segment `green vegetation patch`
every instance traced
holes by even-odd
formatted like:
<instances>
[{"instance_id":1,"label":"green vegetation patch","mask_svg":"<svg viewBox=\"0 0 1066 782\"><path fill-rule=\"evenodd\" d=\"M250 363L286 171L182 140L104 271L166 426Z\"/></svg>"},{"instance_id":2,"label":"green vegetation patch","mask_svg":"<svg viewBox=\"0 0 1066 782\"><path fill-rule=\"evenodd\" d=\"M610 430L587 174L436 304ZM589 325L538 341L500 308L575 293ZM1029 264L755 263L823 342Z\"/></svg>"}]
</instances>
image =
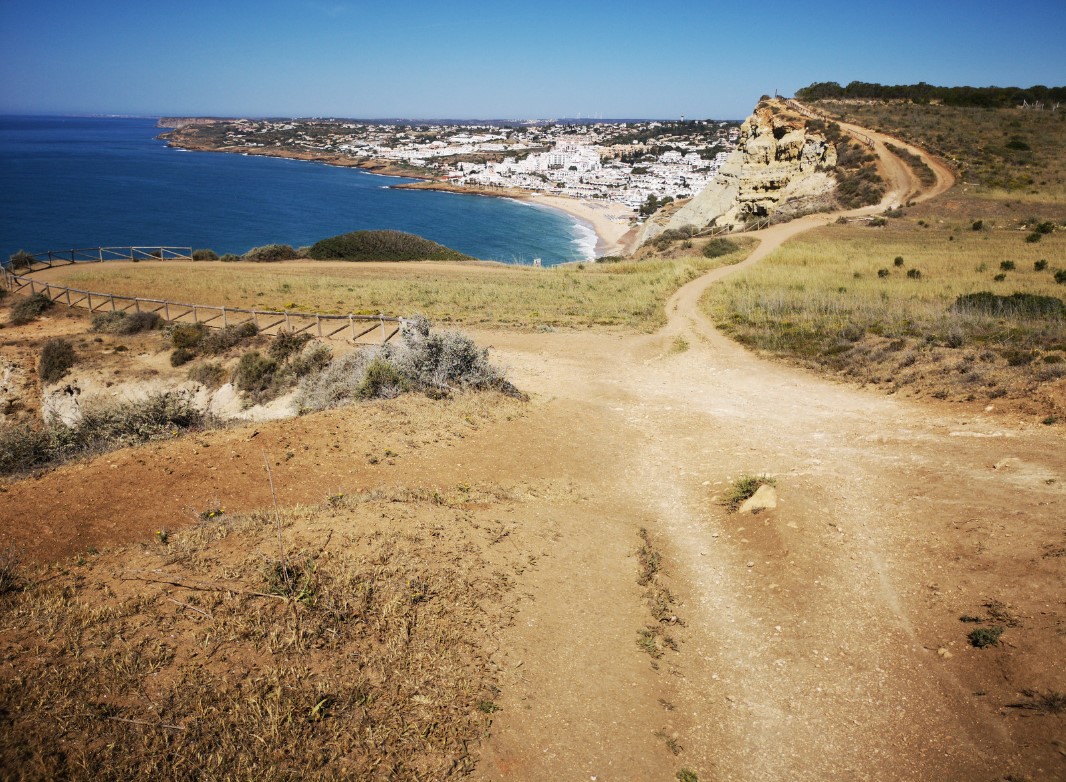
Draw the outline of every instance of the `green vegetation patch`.
<instances>
[{"instance_id":1,"label":"green vegetation patch","mask_svg":"<svg viewBox=\"0 0 1066 782\"><path fill-rule=\"evenodd\" d=\"M470 257L437 243L412 234L393 230L353 231L322 240L313 245L308 252L308 257L317 260L374 261L447 260L472 260Z\"/></svg>"}]
</instances>

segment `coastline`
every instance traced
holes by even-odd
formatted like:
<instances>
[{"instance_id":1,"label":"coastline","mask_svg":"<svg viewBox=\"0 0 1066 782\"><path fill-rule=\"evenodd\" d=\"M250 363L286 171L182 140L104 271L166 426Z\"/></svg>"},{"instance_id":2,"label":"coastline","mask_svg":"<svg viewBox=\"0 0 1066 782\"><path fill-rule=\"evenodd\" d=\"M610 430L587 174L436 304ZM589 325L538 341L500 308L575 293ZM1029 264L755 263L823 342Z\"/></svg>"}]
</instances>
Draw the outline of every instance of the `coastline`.
<instances>
[{"instance_id":1,"label":"coastline","mask_svg":"<svg viewBox=\"0 0 1066 782\"><path fill-rule=\"evenodd\" d=\"M525 201L564 212L591 226L597 236L596 257L608 255L626 255L630 249L633 239L629 222L633 214L632 210L625 206L616 202L603 202L530 192Z\"/></svg>"},{"instance_id":2,"label":"coastline","mask_svg":"<svg viewBox=\"0 0 1066 782\"><path fill-rule=\"evenodd\" d=\"M421 180L417 182L392 185L395 189L417 189L506 198L562 212L590 229L596 235L595 257L628 254L637 236L628 224L634 212L620 203L595 201L541 193L517 188L496 188L460 186L432 178L422 171L411 171L390 161L368 158L354 158L334 153L320 153L273 148L249 147L217 147L193 143L180 137L177 130L159 135L172 148L193 151L202 151L299 160L341 167L357 168L373 174Z\"/></svg>"}]
</instances>

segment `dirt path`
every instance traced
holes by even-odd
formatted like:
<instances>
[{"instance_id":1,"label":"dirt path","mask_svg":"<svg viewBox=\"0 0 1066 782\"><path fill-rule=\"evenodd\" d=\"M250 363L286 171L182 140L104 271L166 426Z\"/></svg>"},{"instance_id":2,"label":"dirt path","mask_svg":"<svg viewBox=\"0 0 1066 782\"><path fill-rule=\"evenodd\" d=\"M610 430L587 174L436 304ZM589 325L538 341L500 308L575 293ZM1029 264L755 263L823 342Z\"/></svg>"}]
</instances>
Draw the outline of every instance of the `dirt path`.
<instances>
[{"instance_id":1,"label":"dirt path","mask_svg":"<svg viewBox=\"0 0 1066 782\"><path fill-rule=\"evenodd\" d=\"M1062 666L1062 564L1040 554L1062 535L1066 451L1054 434L974 416L950 416L762 361L721 336L697 309L700 294L735 268L720 269L682 288L668 303L669 324L654 337L622 338L597 335L485 335L510 362L522 386L538 391L538 415L559 430L555 451L582 468L570 476L586 495L586 512L563 530L550 575L532 586L533 599L512 631L504 671L503 711L479 774L482 779L669 779L683 766L715 780L846 779L994 779L1019 769L1049 780L1066 771L1061 751L1047 739L1029 748L996 706L1023 689L1063 685L1036 661L1048 653ZM653 667L649 657L634 671L636 633L651 619L639 614L636 551L642 526L663 552L683 627L670 629L681 645ZM1027 618L1014 653L969 648L959 618L997 600ZM780 508L757 516L729 516L712 498L740 473L766 473L779 479ZM921 198L914 175L875 138L892 186L887 204ZM759 232L763 242L742 267L756 262L790 237L833 218L821 215ZM951 186L951 173L939 165L937 193ZM669 351L677 335L692 347L679 355ZM1035 560L1024 588L1017 584L1018 570ZM1008 516L1012 532L992 533L998 519Z\"/></svg>"}]
</instances>

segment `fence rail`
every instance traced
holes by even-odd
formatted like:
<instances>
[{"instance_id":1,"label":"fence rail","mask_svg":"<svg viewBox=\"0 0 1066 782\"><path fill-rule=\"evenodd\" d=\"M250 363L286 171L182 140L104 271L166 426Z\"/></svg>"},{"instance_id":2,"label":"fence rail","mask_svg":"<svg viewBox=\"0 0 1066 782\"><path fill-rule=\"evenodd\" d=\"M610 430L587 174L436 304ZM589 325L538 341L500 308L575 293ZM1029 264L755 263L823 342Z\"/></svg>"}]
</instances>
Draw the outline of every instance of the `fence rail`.
<instances>
[{"instance_id":1,"label":"fence rail","mask_svg":"<svg viewBox=\"0 0 1066 782\"><path fill-rule=\"evenodd\" d=\"M262 334L275 335L281 332L308 333L319 338L358 344L385 344L399 333L406 319L382 315L342 315L261 310L178 302L169 300L127 296L83 290L36 280L28 274L17 274L4 267L0 280L7 290L17 293L42 294L52 301L87 310L92 313L123 312L146 312L158 314L166 320L175 323L197 323L217 329L252 322ZM73 258L76 253L95 253L96 257L86 260L47 259L39 268L27 267L28 272L74 263L101 262L101 255L109 251L128 250L148 251L186 249L182 248L94 248L90 250L51 251L35 254L34 258L66 254ZM150 255L153 260L185 259L185 255ZM129 260L131 256L125 255L117 257Z\"/></svg>"},{"instance_id":2,"label":"fence rail","mask_svg":"<svg viewBox=\"0 0 1066 782\"><path fill-rule=\"evenodd\" d=\"M50 250L20 256L29 271L79 263L101 262L115 260L192 260L192 247L146 246L130 246L128 247L104 247Z\"/></svg>"}]
</instances>

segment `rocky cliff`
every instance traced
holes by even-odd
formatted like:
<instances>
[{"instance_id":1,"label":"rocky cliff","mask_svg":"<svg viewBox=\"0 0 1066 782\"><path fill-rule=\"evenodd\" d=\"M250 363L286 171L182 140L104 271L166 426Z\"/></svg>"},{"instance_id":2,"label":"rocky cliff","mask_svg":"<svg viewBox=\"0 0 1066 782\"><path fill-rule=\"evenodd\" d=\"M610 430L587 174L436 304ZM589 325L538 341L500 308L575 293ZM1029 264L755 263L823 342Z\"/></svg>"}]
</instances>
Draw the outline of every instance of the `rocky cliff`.
<instances>
[{"instance_id":1,"label":"rocky cliff","mask_svg":"<svg viewBox=\"0 0 1066 782\"><path fill-rule=\"evenodd\" d=\"M806 120L777 101L763 101L742 125L738 147L727 159L712 182L687 204L666 217L647 220L640 240L645 241L668 229L691 225L701 230L711 226L733 228L763 217L796 215L827 207L837 184L832 172L837 161L836 148L822 134L808 129Z\"/></svg>"}]
</instances>

